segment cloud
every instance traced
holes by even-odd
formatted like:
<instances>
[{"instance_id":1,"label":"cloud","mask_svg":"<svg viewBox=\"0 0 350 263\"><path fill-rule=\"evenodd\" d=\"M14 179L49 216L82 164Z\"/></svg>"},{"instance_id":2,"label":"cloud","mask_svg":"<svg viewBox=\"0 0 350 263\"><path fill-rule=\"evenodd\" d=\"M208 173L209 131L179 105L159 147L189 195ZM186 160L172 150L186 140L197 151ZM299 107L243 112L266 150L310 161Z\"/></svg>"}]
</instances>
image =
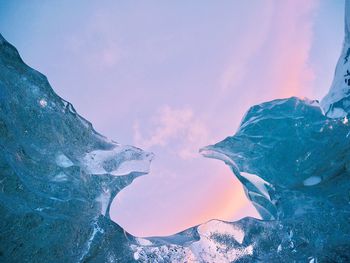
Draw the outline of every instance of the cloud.
<instances>
[{"instance_id":1,"label":"cloud","mask_svg":"<svg viewBox=\"0 0 350 263\"><path fill-rule=\"evenodd\" d=\"M140 132L140 125L138 121L134 123L134 141L136 145L146 149L157 146L166 147L170 145L173 146L179 146L176 150L179 157L183 159L189 159L198 157L198 149L207 143L208 143L209 131L204 122L189 108L176 109L166 106L161 108L157 114L152 118L150 131L146 137L143 137L144 132Z\"/></svg>"}]
</instances>

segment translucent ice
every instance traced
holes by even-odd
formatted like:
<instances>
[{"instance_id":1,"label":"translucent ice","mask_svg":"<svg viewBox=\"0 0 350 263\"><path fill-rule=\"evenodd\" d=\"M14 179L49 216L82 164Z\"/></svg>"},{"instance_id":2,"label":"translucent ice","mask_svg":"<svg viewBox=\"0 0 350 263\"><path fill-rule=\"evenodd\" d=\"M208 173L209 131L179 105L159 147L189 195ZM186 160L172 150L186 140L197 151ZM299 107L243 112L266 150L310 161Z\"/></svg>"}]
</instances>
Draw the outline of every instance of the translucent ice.
<instances>
[{"instance_id":1,"label":"translucent ice","mask_svg":"<svg viewBox=\"0 0 350 263\"><path fill-rule=\"evenodd\" d=\"M325 111L326 115L330 117L337 118L344 117L348 115L350 111L350 63L349 59L350 53L350 4L346 0L345 15L345 28L344 32L345 34L341 55L338 61L333 82L328 94L324 98L321 103Z\"/></svg>"},{"instance_id":2,"label":"translucent ice","mask_svg":"<svg viewBox=\"0 0 350 263\"><path fill-rule=\"evenodd\" d=\"M350 110L350 78L348 57L350 53L350 8L347 0L346 15L346 33L343 51L336 70L335 78L329 93L322 102L322 107L315 101L293 98L270 101L250 108L235 135L229 137L214 145L204 147L201 151L204 156L221 160L231 167L234 174L241 182L247 195L262 216L263 220L246 217L236 222L211 221L168 237L137 238L130 235L109 219L109 206L116 194L138 176L147 172L152 155L132 146L124 146L107 140L95 131L89 122L77 114L72 105L57 96L51 88L45 76L25 65L15 48L0 35L0 216L0 262L228 262L350 262L350 126L347 116Z\"/></svg>"},{"instance_id":3,"label":"translucent ice","mask_svg":"<svg viewBox=\"0 0 350 263\"><path fill-rule=\"evenodd\" d=\"M108 218L109 205L117 193L139 175L146 174L152 155L132 146L125 146L109 141L94 131L91 124L76 113L72 105L57 96L51 88L45 76L27 66L21 59L16 49L12 46L0 35L0 203L0 262L128 262L133 261L133 253L130 248L133 237L129 236L117 225Z\"/></svg>"},{"instance_id":4,"label":"translucent ice","mask_svg":"<svg viewBox=\"0 0 350 263\"><path fill-rule=\"evenodd\" d=\"M319 106L313 101L291 98L268 102L253 107L249 110L236 134L214 145L203 148L202 152L205 156L222 160L229 165L234 173L244 186L247 195L265 220L246 218L234 223L212 221L194 228L192 234L199 239L187 246L154 245L137 249L138 257L146 262L148 255L162 263L165 258L177 259L178 253L171 258L174 250L182 249L184 257L179 261L189 259L198 262L307 262L309 258L319 262L348 262L350 258L350 227L349 223L350 207L350 174L348 164L350 160L350 140L347 136L350 131L349 123L344 124L343 119L334 119L326 117Z\"/></svg>"}]
</instances>

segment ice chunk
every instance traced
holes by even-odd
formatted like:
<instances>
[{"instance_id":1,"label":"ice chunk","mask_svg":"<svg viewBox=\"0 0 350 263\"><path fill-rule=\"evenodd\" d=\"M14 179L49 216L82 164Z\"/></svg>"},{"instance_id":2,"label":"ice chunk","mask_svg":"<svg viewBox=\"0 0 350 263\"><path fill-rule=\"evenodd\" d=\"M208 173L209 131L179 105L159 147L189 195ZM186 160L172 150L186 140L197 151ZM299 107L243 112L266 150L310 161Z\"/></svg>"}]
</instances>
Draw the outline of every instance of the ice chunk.
<instances>
[{"instance_id":1,"label":"ice chunk","mask_svg":"<svg viewBox=\"0 0 350 263\"><path fill-rule=\"evenodd\" d=\"M152 155L132 146L123 146L109 141L95 131L90 123L78 115L71 104L63 100L54 93L45 76L24 64L16 49L0 35L0 203L1 222L0 227L0 262L27 262L31 261L44 262L133 262L133 253L130 247L135 238L122 231L124 230L109 219L108 211L110 203L118 192L129 184L138 176L146 172Z\"/></svg>"},{"instance_id":2,"label":"ice chunk","mask_svg":"<svg viewBox=\"0 0 350 263\"><path fill-rule=\"evenodd\" d=\"M225 222L217 220L213 220L192 229L192 231L188 231L185 233L191 233L195 232L194 236L198 236L198 240L188 245L182 244L161 244L161 238L156 239L158 242L154 244L147 243L146 245L134 245L130 247L134 250L135 258L142 262L147 262L151 259L155 262L233 262L237 260L247 258L253 254L254 247L252 243L248 245L243 244L244 237L244 233L238 224Z\"/></svg>"},{"instance_id":3,"label":"ice chunk","mask_svg":"<svg viewBox=\"0 0 350 263\"><path fill-rule=\"evenodd\" d=\"M350 186L347 164L350 160L350 142L347 137L350 131L343 118L333 119L324 116L320 108L310 104L310 101L292 98L268 102L253 107L249 110L236 134L214 145L205 148L203 152L211 152L207 157L218 158L232 166L232 170L245 187L247 194L264 219L273 219L281 225L280 231L276 229L275 235L270 242L269 247L276 243L278 254L287 255L291 260L307 259L311 251L320 262L331 255L340 258L348 258L350 254L342 244L350 242L350 229L346 223L350 212L349 199L346 194ZM262 249L263 236L254 244L253 256L271 261L279 259L277 254L272 255ZM247 233L249 226L244 226L245 240L249 240ZM343 229L335 234L334 229L335 224ZM318 245L320 240L327 243L326 247ZM257 222L255 227L260 228L261 224ZM273 221L267 221L271 226Z\"/></svg>"},{"instance_id":4,"label":"ice chunk","mask_svg":"<svg viewBox=\"0 0 350 263\"><path fill-rule=\"evenodd\" d=\"M205 147L201 152L207 157L217 158L229 165L246 190L247 195L256 207L264 220L245 218L237 222L211 221L194 228L192 234L193 242L184 244L171 242L158 242L146 247L138 245L131 248L138 253L140 262L146 262L150 257L157 262L168 259L172 262L183 262L189 259L195 262L287 262L307 262L310 257L321 262L333 257L335 262L347 262L343 260L349 258L350 230L348 219L350 212L348 192L350 188L348 165L350 161L350 142L347 136L350 130L348 126L343 124L343 119L332 119L325 116L319 106L308 100L292 98L267 102L253 107L249 110L236 134L214 145ZM184 258L177 258L179 252L183 254ZM199 240L194 239L197 235Z\"/></svg>"},{"instance_id":5,"label":"ice chunk","mask_svg":"<svg viewBox=\"0 0 350 263\"><path fill-rule=\"evenodd\" d=\"M333 118L340 118L346 116L350 113L350 56L350 5L349 1L345 1L345 22L344 39L342 51L339 59L337 64L332 85L328 93L324 98L321 103L324 110L327 116Z\"/></svg>"},{"instance_id":6,"label":"ice chunk","mask_svg":"<svg viewBox=\"0 0 350 263\"><path fill-rule=\"evenodd\" d=\"M142 173L148 173L150 163L152 159L153 155L148 153L144 154L141 150L137 151L133 148L128 146L114 145L113 149L107 150L97 150L89 152L85 155L83 159L82 164L85 168L86 172L93 174L111 174L116 176L120 176L127 175L133 172Z\"/></svg>"},{"instance_id":7,"label":"ice chunk","mask_svg":"<svg viewBox=\"0 0 350 263\"><path fill-rule=\"evenodd\" d=\"M211 236L217 234L219 234L223 236L230 236L234 238L239 244L243 243L244 236L244 231L240 228L232 224L225 222L217 220L212 220L198 227L198 231L200 235L205 236Z\"/></svg>"}]
</instances>

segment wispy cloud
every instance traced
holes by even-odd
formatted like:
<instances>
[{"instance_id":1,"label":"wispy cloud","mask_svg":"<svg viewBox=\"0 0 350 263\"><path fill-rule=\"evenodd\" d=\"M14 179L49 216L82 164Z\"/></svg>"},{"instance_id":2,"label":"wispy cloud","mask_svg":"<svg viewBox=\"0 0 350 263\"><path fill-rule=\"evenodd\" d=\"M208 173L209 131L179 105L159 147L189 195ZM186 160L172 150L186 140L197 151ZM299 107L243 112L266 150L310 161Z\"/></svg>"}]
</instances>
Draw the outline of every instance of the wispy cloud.
<instances>
[{"instance_id":1,"label":"wispy cloud","mask_svg":"<svg viewBox=\"0 0 350 263\"><path fill-rule=\"evenodd\" d=\"M170 143L174 148L174 145L178 146L175 150L180 158L187 159L198 157L198 149L207 143L209 138L209 131L205 123L189 108L184 108L176 109L169 106L164 106L159 111L152 119L149 131L143 130L141 131L139 122L137 120L134 125L134 140L135 144L143 148L148 149L155 146L168 146ZM148 134L145 137L141 134Z\"/></svg>"}]
</instances>

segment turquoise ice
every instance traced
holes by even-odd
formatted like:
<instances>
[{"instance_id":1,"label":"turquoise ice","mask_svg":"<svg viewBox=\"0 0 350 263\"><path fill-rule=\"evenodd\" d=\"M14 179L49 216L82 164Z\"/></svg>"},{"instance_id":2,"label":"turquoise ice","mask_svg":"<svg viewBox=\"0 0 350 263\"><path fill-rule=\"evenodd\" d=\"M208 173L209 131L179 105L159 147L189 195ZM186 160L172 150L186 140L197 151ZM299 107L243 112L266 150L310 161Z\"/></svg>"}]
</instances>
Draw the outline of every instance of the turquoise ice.
<instances>
[{"instance_id":1,"label":"turquoise ice","mask_svg":"<svg viewBox=\"0 0 350 263\"><path fill-rule=\"evenodd\" d=\"M242 184L248 197L260 213L262 220L247 217L235 222L211 221L169 237L137 238L127 233L109 218L109 204L119 191L131 183L138 176L147 174L153 155L135 147L120 144L108 140L93 129L92 125L75 111L72 105L55 94L45 76L26 65L20 57L16 49L0 35L0 213L0 262L311 262L350 262L350 124L348 120L350 109L349 93L350 89L349 45L350 5L347 1L346 11L344 47L336 69L334 81L329 93L320 104L313 100L293 98L275 100L251 107L243 119L238 131L232 136L200 150L204 156L221 160L227 164Z\"/></svg>"}]
</instances>

